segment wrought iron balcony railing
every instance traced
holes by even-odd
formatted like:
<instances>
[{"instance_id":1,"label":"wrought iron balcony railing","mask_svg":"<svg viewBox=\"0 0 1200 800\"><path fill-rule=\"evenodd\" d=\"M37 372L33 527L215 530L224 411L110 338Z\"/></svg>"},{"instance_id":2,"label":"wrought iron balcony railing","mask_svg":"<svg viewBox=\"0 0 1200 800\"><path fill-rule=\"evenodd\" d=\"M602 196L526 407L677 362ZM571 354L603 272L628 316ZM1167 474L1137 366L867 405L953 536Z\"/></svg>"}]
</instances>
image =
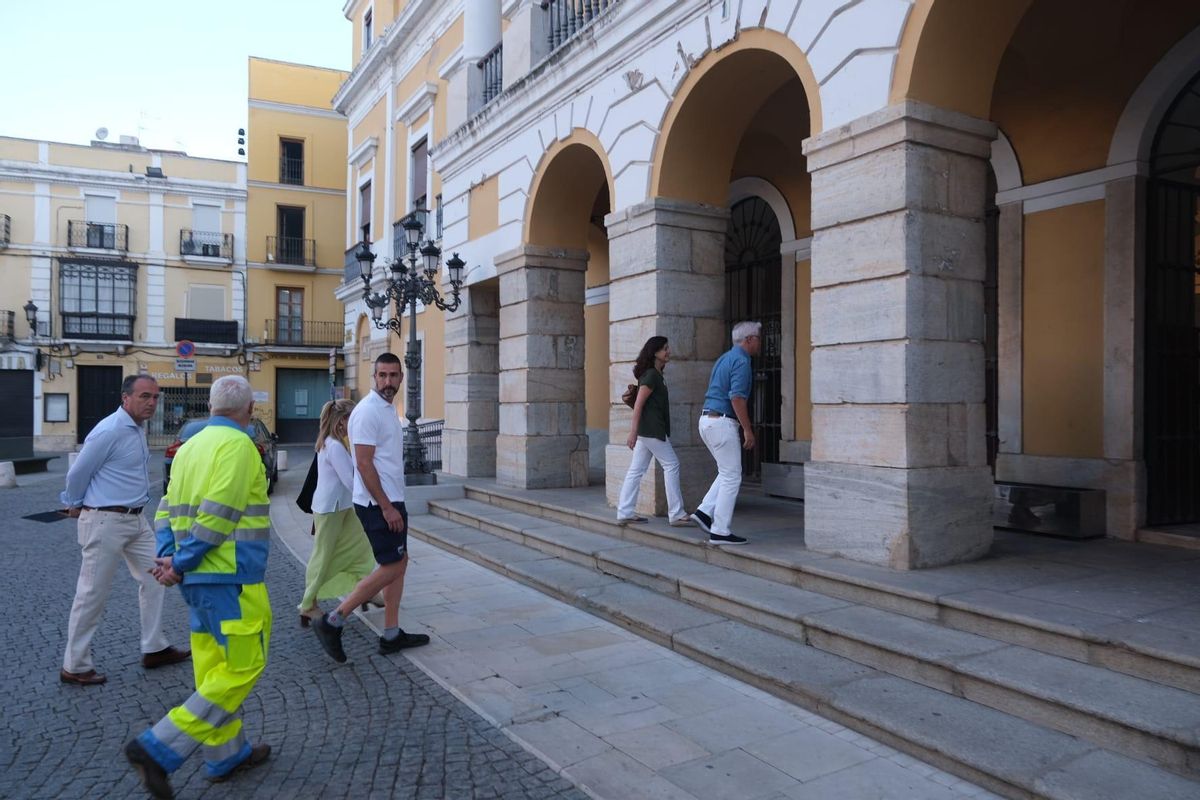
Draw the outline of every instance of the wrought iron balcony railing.
<instances>
[{"instance_id":1,"label":"wrought iron balcony railing","mask_svg":"<svg viewBox=\"0 0 1200 800\"><path fill-rule=\"evenodd\" d=\"M479 60L476 65L482 72L483 77L482 86L482 105L485 105L501 93L503 81L502 76L502 59L503 43L501 42Z\"/></svg>"},{"instance_id":2,"label":"wrought iron balcony railing","mask_svg":"<svg viewBox=\"0 0 1200 800\"><path fill-rule=\"evenodd\" d=\"M442 437L444 426L444 420L434 420L418 425L419 436L425 448L426 462L431 471L442 469Z\"/></svg>"},{"instance_id":3,"label":"wrought iron balcony railing","mask_svg":"<svg viewBox=\"0 0 1200 800\"><path fill-rule=\"evenodd\" d=\"M107 223L102 223L80 220L69 220L68 225L68 246L115 250L123 252L128 251L128 226L123 224Z\"/></svg>"},{"instance_id":4,"label":"wrought iron balcony railing","mask_svg":"<svg viewBox=\"0 0 1200 800\"><path fill-rule=\"evenodd\" d=\"M176 318L174 329L175 341L187 340L201 343L237 345L239 341L238 332L238 322L232 321L186 318Z\"/></svg>"},{"instance_id":5,"label":"wrought iron balcony railing","mask_svg":"<svg viewBox=\"0 0 1200 800\"><path fill-rule=\"evenodd\" d=\"M267 236L267 261L281 264L307 266L315 266L315 240L294 237L274 236Z\"/></svg>"},{"instance_id":6,"label":"wrought iron balcony railing","mask_svg":"<svg viewBox=\"0 0 1200 800\"><path fill-rule=\"evenodd\" d=\"M617 4L618 0L542 0L541 7L549 13L548 26L548 35L550 52L554 51L578 34L590 22L610 7Z\"/></svg>"},{"instance_id":7,"label":"wrought iron balcony railing","mask_svg":"<svg viewBox=\"0 0 1200 800\"><path fill-rule=\"evenodd\" d=\"M9 215L5 214L0 214L0 248L7 247L10 242L11 234L11 219Z\"/></svg>"},{"instance_id":8,"label":"wrought iron balcony railing","mask_svg":"<svg viewBox=\"0 0 1200 800\"><path fill-rule=\"evenodd\" d=\"M342 322L325 322L307 321L297 318L267 319L264 325L264 337L266 345L314 347L341 347L344 342L344 327Z\"/></svg>"},{"instance_id":9,"label":"wrought iron balcony railing","mask_svg":"<svg viewBox=\"0 0 1200 800\"><path fill-rule=\"evenodd\" d=\"M304 159L285 156L281 156L280 161L280 175L279 182L282 184L297 185L304 185Z\"/></svg>"},{"instance_id":10,"label":"wrought iron balcony railing","mask_svg":"<svg viewBox=\"0 0 1200 800\"><path fill-rule=\"evenodd\" d=\"M233 255L233 235L215 232L197 231L187 229L180 229L180 253L184 256L196 256L212 258L218 258L232 261Z\"/></svg>"}]
</instances>

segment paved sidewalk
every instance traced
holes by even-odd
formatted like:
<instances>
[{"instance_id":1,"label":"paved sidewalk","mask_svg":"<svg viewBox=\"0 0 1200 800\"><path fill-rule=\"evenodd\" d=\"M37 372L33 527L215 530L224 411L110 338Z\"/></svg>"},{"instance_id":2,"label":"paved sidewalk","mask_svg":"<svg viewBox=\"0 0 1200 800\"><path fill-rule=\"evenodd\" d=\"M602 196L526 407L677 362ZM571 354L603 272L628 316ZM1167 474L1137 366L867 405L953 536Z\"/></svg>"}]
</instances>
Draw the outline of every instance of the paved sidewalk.
<instances>
[{"instance_id":1,"label":"paved sidewalk","mask_svg":"<svg viewBox=\"0 0 1200 800\"><path fill-rule=\"evenodd\" d=\"M275 540L267 580L275 617L267 668L245 705L243 717L248 737L273 745L271 760L227 783L214 785L204 780L199 753L171 778L179 798L406 798L425 799L500 798L584 800L585 795L400 656L378 656L375 637L358 624L345 636L351 664L334 665L298 625L293 608L303 588L302 567ZM144 797L139 781L121 754L124 743L192 693L190 666L184 664L147 672L139 664L136 586L127 573L119 569L94 646L98 669L109 677L106 685L86 688L61 684L58 676L79 561L75 522L39 523L21 517L55 508L66 468L65 459L46 474L0 492L0 552L0 583L5 589L6 624L0 632L0 651L5 657L0 694L0 798ZM172 643L187 643L187 615L179 591L167 591L164 619Z\"/></svg>"},{"instance_id":2,"label":"paved sidewalk","mask_svg":"<svg viewBox=\"0 0 1200 800\"><path fill-rule=\"evenodd\" d=\"M445 688L576 785L599 798L782 800L792 798L913 799L992 798L985 790L645 640L625 630L419 540L410 540L411 564L400 621L405 630L430 633L432 644L404 655ZM295 467L282 476L271 506L275 532L304 561L311 550L310 519L292 501L305 475ZM378 623L381 611L364 615L369 623Z\"/></svg>"}]
</instances>

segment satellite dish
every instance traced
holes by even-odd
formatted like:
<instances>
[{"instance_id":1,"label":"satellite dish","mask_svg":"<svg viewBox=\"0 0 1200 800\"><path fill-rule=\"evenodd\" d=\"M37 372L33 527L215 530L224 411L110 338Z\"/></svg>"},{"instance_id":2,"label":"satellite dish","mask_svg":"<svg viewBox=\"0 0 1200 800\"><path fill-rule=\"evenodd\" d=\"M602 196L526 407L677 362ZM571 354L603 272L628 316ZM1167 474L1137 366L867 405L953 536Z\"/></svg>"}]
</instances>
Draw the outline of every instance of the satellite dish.
<instances>
[{"instance_id":1,"label":"satellite dish","mask_svg":"<svg viewBox=\"0 0 1200 800\"><path fill-rule=\"evenodd\" d=\"M106 139L109 133L108 129L105 127L101 127L96 130L95 135L98 140L102 141Z\"/></svg>"}]
</instances>

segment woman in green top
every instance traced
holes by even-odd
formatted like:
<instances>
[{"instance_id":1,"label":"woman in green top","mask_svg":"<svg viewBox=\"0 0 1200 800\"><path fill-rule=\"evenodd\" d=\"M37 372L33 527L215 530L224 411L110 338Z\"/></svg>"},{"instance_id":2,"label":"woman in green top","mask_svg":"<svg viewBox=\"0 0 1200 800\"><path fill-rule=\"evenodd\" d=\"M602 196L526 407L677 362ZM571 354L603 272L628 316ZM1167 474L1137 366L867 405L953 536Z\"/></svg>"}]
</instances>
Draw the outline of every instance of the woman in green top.
<instances>
[{"instance_id":1,"label":"woman in green top","mask_svg":"<svg viewBox=\"0 0 1200 800\"><path fill-rule=\"evenodd\" d=\"M646 518L635 515L635 510L640 482L648 468L652 457L657 459L663 468L669 515L669 524L678 527L692 524L684 508L680 486L680 465L669 439L670 431L669 396L662 372L670 359L668 339L662 336L652 336L645 343L636 360L633 373L639 384L633 411L632 427L626 443L634 453L620 493L617 510L618 523L645 522Z\"/></svg>"}]
</instances>

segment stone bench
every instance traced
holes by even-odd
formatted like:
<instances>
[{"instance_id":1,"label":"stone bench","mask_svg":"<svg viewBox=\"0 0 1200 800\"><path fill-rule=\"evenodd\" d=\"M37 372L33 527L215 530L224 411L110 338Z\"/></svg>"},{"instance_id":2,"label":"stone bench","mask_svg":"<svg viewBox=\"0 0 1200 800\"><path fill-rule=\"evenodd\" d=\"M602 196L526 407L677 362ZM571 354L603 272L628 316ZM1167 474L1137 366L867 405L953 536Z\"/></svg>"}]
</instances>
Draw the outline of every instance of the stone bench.
<instances>
[{"instance_id":1,"label":"stone bench","mask_svg":"<svg viewBox=\"0 0 1200 800\"><path fill-rule=\"evenodd\" d=\"M48 461L59 457L57 456L25 456L23 457L4 457L1 461L12 464L14 469L15 474L29 474L48 471Z\"/></svg>"},{"instance_id":2,"label":"stone bench","mask_svg":"<svg viewBox=\"0 0 1200 800\"><path fill-rule=\"evenodd\" d=\"M1016 483L997 481L994 488L993 523L995 527L1025 532L1044 534L1075 539L1102 538L1106 533L1106 494L1104 490Z\"/></svg>"}]
</instances>

